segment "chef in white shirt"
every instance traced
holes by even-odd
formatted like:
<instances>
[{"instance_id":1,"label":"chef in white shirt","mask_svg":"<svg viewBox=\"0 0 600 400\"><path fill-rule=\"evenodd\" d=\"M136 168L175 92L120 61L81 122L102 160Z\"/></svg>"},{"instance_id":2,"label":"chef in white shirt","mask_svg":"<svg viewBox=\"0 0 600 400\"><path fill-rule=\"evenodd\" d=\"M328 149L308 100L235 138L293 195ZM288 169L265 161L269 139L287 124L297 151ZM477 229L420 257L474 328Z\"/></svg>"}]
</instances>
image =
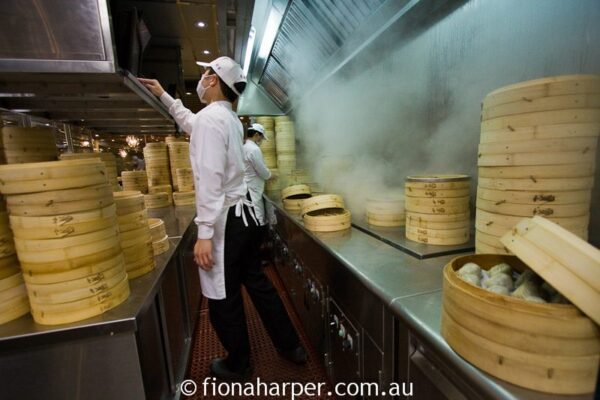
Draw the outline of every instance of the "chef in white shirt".
<instances>
[{"instance_id":1,"label":"chef in white shirt","mask_svg":"<svg viewBox=\"0 0 600 400\"><path fill-rule=\"evenodd\" d=\"M254 206L255 214L260 225L262 226L266 225L265 206L262 195L264 191L265 181L271 178L272 174L265 164L260 146L263 140L269 140L262 125L254 122L248 129L246 140L244 144L245 166L245 180Z\"/></svg>"},{"instance_id":2,"label":"chef in white shirt","mask_svg":"<svg viewBox=\"0 0 600 400\"><path fill-rule=\"evenodd\" d=\"M230 57L221 57L212 61L198 83L197 92L201 102L208 105L196 114L185 108L180 100L173 99L156 80L139 78L140 82L162 101L183 131L190 132L190 157L195 181L196 201L196 222L198 229L198 238L194 248L194 256L199 268L202 293L208 300L211 323L228 354L226 358L218 358L211 361L210 370L216 377L226 380L243 380L249 378L251 373L249 341L241 291L241 284L245 286L275 346L283 357L293 362L302 363L306 361L306 354L277 293L262 271L257 241L260 237L260 231L244 179L243 127L232 106L246 86L246 79L240 66Z\"/></svg>"}]
</instances>

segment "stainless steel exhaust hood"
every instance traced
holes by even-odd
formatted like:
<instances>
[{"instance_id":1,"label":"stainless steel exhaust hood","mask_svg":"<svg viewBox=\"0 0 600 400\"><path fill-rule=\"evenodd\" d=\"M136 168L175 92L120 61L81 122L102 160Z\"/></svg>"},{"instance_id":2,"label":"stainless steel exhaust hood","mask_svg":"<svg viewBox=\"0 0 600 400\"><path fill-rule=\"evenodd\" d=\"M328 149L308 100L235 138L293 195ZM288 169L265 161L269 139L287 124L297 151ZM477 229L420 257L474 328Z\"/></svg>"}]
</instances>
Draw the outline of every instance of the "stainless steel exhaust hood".
<instances>
[{"instance_id":1,"label":"stainless steel exhaust hood","mask_svg":"<svg viewBox=\"0 0 600 400\"><path fill-rule=\"evenodd\" d=\"M118 68L107 0L5 0L2 5L3 10L0 18L0 107L7 109L90 128L98 132L144 134L170 134L176 131L175 125L164 106L128 72Z\"/></svg>"}]
</instances>

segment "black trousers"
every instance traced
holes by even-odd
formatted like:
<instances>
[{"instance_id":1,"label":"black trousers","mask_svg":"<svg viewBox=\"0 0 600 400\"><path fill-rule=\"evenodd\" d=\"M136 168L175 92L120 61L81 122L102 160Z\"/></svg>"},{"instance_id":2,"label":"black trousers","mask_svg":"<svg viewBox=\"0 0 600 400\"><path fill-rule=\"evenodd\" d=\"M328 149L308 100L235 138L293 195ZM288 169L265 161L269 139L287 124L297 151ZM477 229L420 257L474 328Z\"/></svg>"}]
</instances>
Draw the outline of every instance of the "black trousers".
<instances>
[{"instance_id":1,"label":"black trousers","mask_svg":"<svg viewBox=\"0 0 600 400\"><path fill-rule=\"evenodd\" d=\"M243 371L250 363L250 348L246 321L241 290L241 286L244 285L273 343L277 349L284 351L296 348L299 344L299 339L287 314L280 298L261 268L260 247L264 230L257 226L249 215L249 210L244 207L249 226L245 226L241 217L235 217L235 206L229 209L225 233L225 252L224 263L226 298L221 300L215 300L209 299L209 310L211 322L222 344L228 352L226 363L230 369L239 372Z\"/></svg>"}]
</instances>

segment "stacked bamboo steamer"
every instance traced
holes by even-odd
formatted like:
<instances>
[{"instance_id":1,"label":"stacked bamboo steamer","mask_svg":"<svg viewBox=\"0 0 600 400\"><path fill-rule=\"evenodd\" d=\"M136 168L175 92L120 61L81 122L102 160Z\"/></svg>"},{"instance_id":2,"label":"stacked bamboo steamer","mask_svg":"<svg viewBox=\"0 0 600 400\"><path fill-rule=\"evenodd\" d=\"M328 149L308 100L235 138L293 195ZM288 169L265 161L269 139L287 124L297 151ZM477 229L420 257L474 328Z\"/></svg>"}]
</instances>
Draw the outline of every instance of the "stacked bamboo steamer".
<instances>
[{"instance_id":1,"label":"stacked bamboo steamer","mask_svg":"<svg viewBox=\"0 0 600 400\"><path fill-rule=\"evenodd\" d=\"M286 116L274 117L275 122L277 161L277 167L281 175L286 175L296 168L296 158L295 135L294 123Z\"/></svg>"},{"instance_id":2,"label":"stacked bamboo steamer","mask_svg":"<svg viewBox=\"0 0 600 400\"><path fill-rule=\"evenodd\" d=\"M260 146L266 166L271 170L277 168L276 140L275 136L274 127L274 121L272 117L266 116L256 117L256 122L260 124L264 127L268 140L263 140L261 146Z\"/></svg>"},{"instance_id":3,"label":"stacked bamboo steamer","mask_svg":"<svg viewBox=\"0 0 600 400\"><path fill-rule=\"evenodd\" d=\"M63 153L59 156L61 160L81 159L90 158L100 158L102 162L104 162L108 179L113 188L113 191L117 191L122 190L118 182L117 164L115 155L111 153L107 152L95 152L93 153Z\"/></svg>"},{"instance_id":4,"label":"stacked bamboo steamer","mask_svg":"<svg viewBox=\"0 0 600 400\"><path fill-rule=\"evenodd\" d=\"M149 188L149 194L154 195L154 194L165 193L167 194L169 204L173 204L173 189L171 185L156 185L158 186L153 186Z\"/></svg>"},{"instance_id":5,"label":"stacked bamboo steamer","mask_svg":"<svg viewBox=\"0 0 600 400\"><path fill-rule=\"evenodd\" d=\"M522 218L540 214L583 238L587 238L592 187L594 179L597 142L600 134L600 75L572 75L547 78L524 82L498 89L485 97L482 107L481 136L478 155L479 175L477 198L476 229L476 252L509 254L499 238Z\"/></svg>"},{"instance_id":6,"label":"stacked bamboo steamer","mask_svg":"<svg viewBox=\"0 0 600 400\"><path fill-rule=\"evenodd\" d=\"M169 143L168 142L169 158L170 165L171 171L171 175L173 179L173 187L175 191L184 190L179 188L179 183L177 179L177 172L176 174L177 169L191 169L190 153L189 148L189 143L184 141L174 141Z\"/></svg>"},{"instance_id":7,"label":"stacked bamboo steamer","mask_svg":"<svg viewBox=\"0 0 600 400\"><path fill-rule=\"evenodd\" d=\"M99 158L92 158L5 166L0 167L0 191L6 196L11 228L15 239L15 245L29 296L33 318L38 323L51 325L74 322L98 315L121 304L129 295L129 288L116 218L116 210L112 197L112 189L108 181L104 164Z\"/></svg>"},{"instance_id":8,"label":"stacked bamboo steamer","mask_svg":"<svg viewBox=\"0 0 600 400\"><path fill-rule=\"evenodd\" d=\"M121 174L121 178L123 190L128 191L139 191L142 193L148 193L148 180L147 176L146 171L123 171Z\"/></svg>"},{"instance_id":9,"label":"stacked bamboo steamer","mask_svg":"<svg viewBox=\"0 0 600 400\"><path fill-rule=\"evenodd\" d=\"M158 192L156 193L144 195L144 202L146 208L151 209L167 207L171 205L171 198L168 192Z\"/></svg>"},{"instance_id":10,"label":"stacked bamboo steamer","mask_svg":"<svg viewBox=\"0 0 600 400\"><path fill-rule=\"evenodd\" d=\"M310 179L307 171L302 169L295 169L291 171L285 176L285 180L288 185L307 184L310 182Z\"/></svg>"},{"instance_id":11,"label":"stacked bamboo steamer","mask_svg":"<svg viewBox=\"0 0 600 400\"><path fill-rule=\"evenodd\" d=\"M281 194L282 201L284 209L290 212L300 214L304 200L311 197L310 186L303 184L298 185L293 185L282 189Z\"/></svg>"},{"instance_id":12,"label":"stacked bamboo steamer","mask_svg":"<svg viewBox=\"0 0 600 400\"><path fill-rule=\"evenodd\" d=\"M175 175L177 183L177 191L188 192L194 190L194 181L193 172L192 168L177 168Z\"/></svg>"},{"instance_id":13,"label":"stacked bamboo steamer","mask_svg":"<svg viewBox=\"0 0 600 400\"><path fill-rule=\"evenodd\" d=\"M168 236L166 232L164 221L160 219L156 218L148 218L148 224L151 233L154 256L156 256L165 252L168 251L169 247Z\"/></svg>"},{"instance_id":14,"label":"stacked bamboo steamer","mask_svg":"<svg viewBox=\"0 0 600 400\"><path fill-rule=\"evenodd\" d=\"M173 195L173 199L175 206L182 206L195 205L195 192L196 191L193 190L189 191L182 191L174 192Z\"/></svg>"},{"instance_id":15,"label":"stacked bamboo steamer","mask_svg":"<svg viewBox=\"0 0 600 400\"><path fill-rule=\"evenodd\" d=\"M152 271L155 267L154 254L152 237L148 221L147 211L144 202L144 195L138 191L123 191L114 193L116 206L118 225L121 236L121 240L120 244L124 255L126 269L130 280Z\"/></svg>"},{"instance_id":16,"label":"stacked bamboo steamer","mask_svg":"<svg viewBox=\"0 0 600 400\"><path fill-rule=\"evenodd\" d=\"M404 194L403 192L390 192L368 198L366 202L366 216L365 221L370 225L382 227L397 227L404 226L406 221Z\"/></svg>"},{"instance_id":17,"label":"stacked bamboo steamer","mask_svg":"<svg viewBox=\"0 0 600 400\"><path fill-rule=\"evenodd\" d=\"M39 162L56 160L58 155L53 129L45 127L34 127L30 128L20 127L2 127L0 130L0 161L4 164Z\"/></svg>"},{"instance_id":18,"label":"stacked bamboo steamer","mask_svg":"<svg viewBox=\"0 0 600 400\"><path fill-rule=\"evenodd\" d=\"M0 325L13 320L27 314L30 310L28 297L22 274L16 254L12 231L10 229L7 211L2 198L0 201Z\"/></svg>"},{"instance_id":19,"label":"stacked bamboo steamer","mask_svg":"<svg viewBox=\"0 0 600 400\"><path fill-rule=\"evenodd\" d=\"M469 177L465 175L423 175L406 177L405 192L406 226L405 230L407 239L418 242L435 245L457 245L465 243L469 240L470 233L469 218Z\"/></svg>"},{"instance_id":20,"label":"stacked bamboo steamer","mask_svg":"<svg viewBox=\"0 0 600 400\"><path fill-rule=\"evenodd\" d=\"M265 192L268 197L272 199L279 199L280 197L281 190L283 187L283 181L279 174L279 170L275 168L270 170L272 174L271 178L265 182Z\"/></svg>"},{"instance_id":21,"label":"stacked bamboo steamer","mask_svg":"<svg viewBox=\"0 0 600 400\"><path fill-rule=\"evenodd\" d=\"M345 205L342 197L335 194L326 194L307 198L302 203L301 213L305 227L314 232L334 232L349 229L351 225L351 214L349 210L345 209Z\"/></svg>"},{"instance_id":22,"label":"stacked bamboo steamer","mask_svg":"<svg viewBox=\"0 0 600 400\"><path fill-rule=\"evenodd\" d=\"M171 185L171 177L167 147L166 143L162 142L150 142L152 143L147 143L143 150L145 160L146 170L148 181L148 187L163 185Z\"/></svg>"}]
</instances>

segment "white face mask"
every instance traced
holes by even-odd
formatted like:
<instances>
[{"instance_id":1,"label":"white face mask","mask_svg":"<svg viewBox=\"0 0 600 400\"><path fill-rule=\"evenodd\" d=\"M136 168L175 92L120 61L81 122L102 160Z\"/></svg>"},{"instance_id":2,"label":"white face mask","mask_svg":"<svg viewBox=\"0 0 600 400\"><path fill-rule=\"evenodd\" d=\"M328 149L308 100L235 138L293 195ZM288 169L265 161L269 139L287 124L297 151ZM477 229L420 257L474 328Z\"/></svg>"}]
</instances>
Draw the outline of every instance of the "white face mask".
<instances>
[{"instance_id":1,"label":"white face mask","mask_svg":"<svg viewBox=\"0 0 600 400\"><path fill-rule=\"evenodd\" d=\"M205 104L208 102L207 101L204 97L208 88L203 86L202 83L204 80L208 75L203 75L199 82L198 83L196 90L198 95L201 102L201 103Z\"/></svg>"}]
</instances>

